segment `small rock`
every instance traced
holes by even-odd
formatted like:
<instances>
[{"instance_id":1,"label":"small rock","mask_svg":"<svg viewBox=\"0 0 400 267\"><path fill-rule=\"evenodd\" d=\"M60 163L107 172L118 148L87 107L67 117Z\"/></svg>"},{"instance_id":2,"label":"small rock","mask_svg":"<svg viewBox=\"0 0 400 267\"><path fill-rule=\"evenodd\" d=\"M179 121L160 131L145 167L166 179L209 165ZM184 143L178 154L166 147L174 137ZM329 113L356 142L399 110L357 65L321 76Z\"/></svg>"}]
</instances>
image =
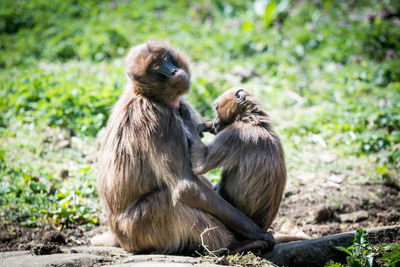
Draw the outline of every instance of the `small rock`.
<instances>
[{"instance_id":1,"label":"small rock","mask_svg":"<svg viewBox=\"0 0 400 267\"><path fill-rule=\"evenodd\" d=\"M354 212L351 213L341 214L339 216L340 221L343 222L356 222L361 221L367 219L368 219L369 215L370 214L366 211L362 210Z\"/></svg>"},{"instance_id":2,"label":"small rock","mask_svg":"<svg viewBox=\"0 0 400 267\"><path fill-rule=\"evenodd\" d=\"M344 176L340 175L332 175L328 177L328 180L338 184L342 183L344 179Z\"/></svg>"},{"instance_id":3,"label":"small rock","mask_svg":"<svg viewBox=\"0 0 400 267\"><path fill-rule=\"evenodd\" d=\"M61 232L57 231L51 231L49 232L48 232L44 235L43 242L47 242L61 244L65 244L66 242L64 235Z\"/></svg>"},{"instance_id":4,"label":"small rock","mask_svg":"<svg viewBox=\"0 0 400 267\"><path fill-rule=\"evenodd\" d=\"M61 140L59 141L55 144L55 146L56 148L61 149L67 148L71 147L71 144L69 140Z\"/></svg>"},{"instance_id":5,"label":"small rock","mask_svg":"<svg viewBox=\"0 0 400 267\"><path fill-rule=\"evenodd\" d=\"M34 255L48 255L52 254L61 253L60 247L58 245L49 243L44 243L46 244L40 244L36 245L31 249L31 253Z\"/></svg>"},{"instance_id":6,"label":"small rock","mask_svg":"<svg viewBox=\"0 0 400 267\"><path fill-rule=\"evenodd\" d=\"M323 153L319 154L318 159L323 163L331 163L337 160L337 155L327 152L321 152Z\"/></svg>"},{"instance_id":7,"label":"small rock","mask_svg":"<svg viewBox=\"0 0 400 267\"><path fill-rule=\"evenodd\" d=\"M340 184L336 183L337 182L327 181L325 184L326 187L332 187L338 189L342 188L341 187Z\"/></svg>"}]
</instances>

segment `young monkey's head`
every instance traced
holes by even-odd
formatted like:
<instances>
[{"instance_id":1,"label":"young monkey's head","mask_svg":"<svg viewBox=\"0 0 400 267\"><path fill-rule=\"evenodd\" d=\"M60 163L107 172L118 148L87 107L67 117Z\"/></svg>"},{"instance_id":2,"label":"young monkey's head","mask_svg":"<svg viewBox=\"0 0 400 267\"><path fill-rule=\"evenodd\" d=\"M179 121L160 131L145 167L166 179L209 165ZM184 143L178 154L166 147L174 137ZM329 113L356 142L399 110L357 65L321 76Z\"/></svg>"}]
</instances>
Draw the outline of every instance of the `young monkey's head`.
<instances>
[{"instance_id":1,"label":"young monkey's head","mask_svg":"<svg viewBox=\"0 0 400 267\"><path fill-rule=\"evenodd\" d=\"M144 96L152 100L171 106L179 106L179 98L190 89L190 71L186 59L167 44L159 41L152 41L132 48L127 57L126 73L131 82L135 84L134 89L136 93Z\"/></svg>"},{"instance_id":2,"label":"young monkey's head","mask_svg":"<svg viewBox=\"0 0 400 267\"><path fill-rule=\"evenodd\" d=\"M255 106L261 106L261 102L258 100L254 94L244 89L238 88L233 88L228 90L221 95L216 99L214 103L214 107L217 112L217 118L221 123L226 125L231 123L241 118L245 113L250 111Z\"/></svg>"},{"instance_id":3,"label":"young monkey's head","mask_svg":"<svg viewBox=\"0 0 400 267\"><path fill-rule=\"evenodd\" d=\"M238 88L233 88L227 91L226 91L217 98L214 103L214 107L217 113L216 120L203 123L198 126L198 131L201 136L203 132L209 132L213 134L216 134L220 132L235 121L241 121L252 124L257 123L264 122L268 123L268 115L262 110L262 104L254 94L244 89Z\"/></svg>"}]
</instances>

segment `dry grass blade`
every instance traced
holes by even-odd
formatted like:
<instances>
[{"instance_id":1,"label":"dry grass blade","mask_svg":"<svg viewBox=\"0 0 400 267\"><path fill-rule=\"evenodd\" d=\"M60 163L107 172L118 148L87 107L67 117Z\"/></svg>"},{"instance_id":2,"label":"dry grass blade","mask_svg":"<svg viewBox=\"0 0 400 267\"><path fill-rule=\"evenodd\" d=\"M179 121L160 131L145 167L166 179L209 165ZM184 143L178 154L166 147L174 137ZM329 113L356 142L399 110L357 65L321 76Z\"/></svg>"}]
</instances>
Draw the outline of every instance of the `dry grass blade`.
<instances>
[{"instance_id":1,"label":"dry grass blade","mask_svg":"<svg viewBox=\"0 0 400 267\"><path fill-rule=\"evenodd\" d=\"M230 251L226 248L221 248L217 250L212 251L208 249L207 245L204 242L204 237L203 239L204 234L208 233L208 232L216 229L220 227L216 226L213 226L215 227L207 228L202 232L200 236L202 245L205 250L206 250L208 254L212 256L216 257L218 256L214 254L222 251L226 251L228 252Z\"/></svg>"}]
</instances>

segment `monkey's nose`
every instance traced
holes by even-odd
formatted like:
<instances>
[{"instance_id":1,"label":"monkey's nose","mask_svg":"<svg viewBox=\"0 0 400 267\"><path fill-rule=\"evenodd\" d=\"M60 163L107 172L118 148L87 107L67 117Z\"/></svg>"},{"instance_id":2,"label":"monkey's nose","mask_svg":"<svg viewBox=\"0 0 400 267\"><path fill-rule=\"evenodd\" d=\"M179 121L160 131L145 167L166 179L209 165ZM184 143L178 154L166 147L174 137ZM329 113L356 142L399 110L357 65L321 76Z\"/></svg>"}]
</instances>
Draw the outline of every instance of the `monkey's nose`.
<instances>
[{"instance_id":1,"label":"monkey's nose","mask_svg":"<svg viewBox=\"0 0 400 267\"><path fill-rule=\"evenodd\" d=\"M177 70L175 67L172 71L171 69L171 74L174 75L176 74Z\"/></svg>"}]
</instances>

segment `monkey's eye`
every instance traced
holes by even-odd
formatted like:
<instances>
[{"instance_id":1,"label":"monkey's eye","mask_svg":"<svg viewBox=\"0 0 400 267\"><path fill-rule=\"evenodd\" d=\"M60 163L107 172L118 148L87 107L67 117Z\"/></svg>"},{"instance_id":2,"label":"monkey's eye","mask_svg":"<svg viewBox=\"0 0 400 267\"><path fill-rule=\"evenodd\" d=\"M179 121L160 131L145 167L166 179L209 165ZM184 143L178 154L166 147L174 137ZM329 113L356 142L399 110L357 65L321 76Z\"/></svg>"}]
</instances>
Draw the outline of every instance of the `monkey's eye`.
<instances>
[{"instance_id":1,"label":"monkey's eye","mask_svg":"<svg viewBox=\"0 0 400 267\"><path fill-rule=\"evenodd\" d=\"M167 53L164 53L161 57L162 60L166 60L167 58Z\"/></svg>"},{"instance_id":2,"label":"monkey's eye","mask_svg":"<svg viewBox=\"0 0 400 267\"><path fill-rule=\"evenodd\" d=\"M157 63L153 65L152 68L154 70L158 70L160 68L160 64L158 63Z\"/></svg>"}]
</instances>

